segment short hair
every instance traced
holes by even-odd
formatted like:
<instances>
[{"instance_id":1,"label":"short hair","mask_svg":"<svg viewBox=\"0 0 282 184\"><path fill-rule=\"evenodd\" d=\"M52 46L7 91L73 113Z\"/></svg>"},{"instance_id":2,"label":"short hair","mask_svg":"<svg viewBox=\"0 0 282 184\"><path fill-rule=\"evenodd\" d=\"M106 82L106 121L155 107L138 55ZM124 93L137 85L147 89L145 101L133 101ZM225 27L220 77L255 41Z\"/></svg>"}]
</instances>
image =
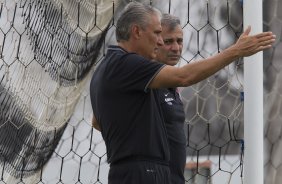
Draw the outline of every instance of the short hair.
<instances>
[{"instance_id":1,"label":"short hair","mask_svg":"<svg viewBox=\"0 0 282 184\"><path fill-rule=\"evenodd\" d=\"M163 14L162 16L161 23L162 27L166 27L170 30L168 31L173 31L177 26L181 24L180 21L181 20L177 17L173 15L169 14Z\"/></svg>"},{"instance_id":2,"label":"short hair","mask_svg":"<svg viewBox=\"0 0 282 184\"><path fill-rule=\"evenodd\" d=\"M147 5L137 2L130 2L124 9L121 14L117 22L116 29L116 40L119 42L123 40L124 41L128 41L130 37L130 32L131 27L135 24L141 27L141 29L145 30L151 16L152 15L156 15L160 17L161 19L161 14L159 10L149 5Z\"/></svg>"}]
</instances>

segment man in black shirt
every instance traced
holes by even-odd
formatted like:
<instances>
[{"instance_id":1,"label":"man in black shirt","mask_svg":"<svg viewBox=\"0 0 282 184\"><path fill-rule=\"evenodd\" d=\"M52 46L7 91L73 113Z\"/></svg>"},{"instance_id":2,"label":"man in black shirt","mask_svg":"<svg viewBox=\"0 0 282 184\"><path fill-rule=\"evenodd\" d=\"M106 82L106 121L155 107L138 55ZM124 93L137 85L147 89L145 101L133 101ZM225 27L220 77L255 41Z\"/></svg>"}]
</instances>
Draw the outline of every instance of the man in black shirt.
<instances>
[{"instance_id":1,"label":"man in black shirt","mask_svg":"<svg viewBox=\"0 0 282 184\"><path fill-rule=\"evenodd\" d=\"M108 160L110 164L109 179L109 184L146 184L165 184L170 182L170 175L168 166L169 162L169 151L166 132L162 113L160 109L158 98L158 90L149 88L150 83L158 73L165 65L155 62L151 62L151 59L155 58L159 46L163 45L163 41L160 34L162 29L160 23L161 13L154 8L138 3L130 3L121 16L117 23L116 36L120 46L110 46L104 59L94 73L90 88L92 105L94 114L100 125L101 132L106 145Z\"/></svg>"},{"instance_id":2,"label":"man in black shirt","mask_svg":"<svg viewBox=\"0 0 282 184\"><path fill-rule=\"evenodd\" d=\"M162 64L157 62L150 62L155 58L159 48L163 43L161 35L162 29L160 21L161 15L159 11L149 6L135 2L131 2L126 6L117 22L116 29L116 37L118 42L118 46L110 46L104 59L98 67L93 76L90 86L90 94L94 117L93 118L93 125L100 128L104 140L106 145L108 160L110 164L110 168L108 180L110 184L166 184L170 183L169 158L169 149L163 116L158 98L158 88L170 88L180 86L188 86L200 81L208 77L240 57L247 56L267 48L274 42L275 37L271 32L261 33L253 36L249 36L250 28L245 31L236 43L217 55L204 60L208 62L196 62L179 68Z\"/></svg>"},{"instance_id":3,"label":"man in black shirt","mask_svg":"<svg viewBox=\"0 0 282 184\"><path fill-rule=\"evenodd\" d=\"M169 164L171 175L171 184L185 184L184 170L186 163L186 139L184 131L184 125L185 117L184 108L178 92L177 88L163 88L159 90L159 98L162 110L164 117L168 140L170 151L170 160ZM180 22L179 18L169 14L163 14L161 20L162 30L161 34L164 42L164 45L160 47L156 59L156 61L172 66L176 65L179 61L181 56L183 44L183 31Z\"/></svg>"}]
</instances>

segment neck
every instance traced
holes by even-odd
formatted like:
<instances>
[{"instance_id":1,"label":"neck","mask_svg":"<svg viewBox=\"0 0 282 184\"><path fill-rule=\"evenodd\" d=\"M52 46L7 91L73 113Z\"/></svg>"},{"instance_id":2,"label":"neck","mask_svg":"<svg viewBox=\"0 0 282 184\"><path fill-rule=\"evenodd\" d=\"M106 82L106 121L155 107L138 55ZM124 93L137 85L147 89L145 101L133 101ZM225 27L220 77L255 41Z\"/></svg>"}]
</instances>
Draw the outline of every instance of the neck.
<instances>
[{"instance_id":1,"label":"neck","mask_svg":"<svg viewBox=\"0 0 282 184\"><path fill-rule=\"evenodd\" d=\"M122 41L118 43L118 47L119 46L125 50L130 53L135 53L150 60L153 59L145 55L144 54L140 48L139 48L137 43L135 41L131 40L129 41Z\"/></svg>"},{"instance_id":2,"label":"neck","mask_svg":"<svg viewBox=\"0 0 282 184\"><path fill-rule=\"evenodd\" d=\"M122 47L122 48L128 52L132 52L137 53L136 50L135 48L134 50L134 46L128 41L122 41L118 43L118 46Z\"/></svg>"}]
</instances>

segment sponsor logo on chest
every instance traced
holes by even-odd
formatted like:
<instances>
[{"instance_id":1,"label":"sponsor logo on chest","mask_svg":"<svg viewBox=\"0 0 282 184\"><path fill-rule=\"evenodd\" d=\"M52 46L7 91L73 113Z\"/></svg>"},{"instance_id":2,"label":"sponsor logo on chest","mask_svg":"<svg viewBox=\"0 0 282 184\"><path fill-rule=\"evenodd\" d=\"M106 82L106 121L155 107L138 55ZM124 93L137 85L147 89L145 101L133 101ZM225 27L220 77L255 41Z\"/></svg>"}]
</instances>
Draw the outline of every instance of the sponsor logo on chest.
<instances>
[{"instance_id":1,"label":"sponsor logo on chest","mask_svg":"<svg viewBox=\"0 0 282 184\"><path fill-rule=\"evenodd\" d=\"M172 105L172 101L174 101L174 99L169 97L167 97L166 99L165 97L165 101L168 105Z\"/></svg>"}]
</instances>

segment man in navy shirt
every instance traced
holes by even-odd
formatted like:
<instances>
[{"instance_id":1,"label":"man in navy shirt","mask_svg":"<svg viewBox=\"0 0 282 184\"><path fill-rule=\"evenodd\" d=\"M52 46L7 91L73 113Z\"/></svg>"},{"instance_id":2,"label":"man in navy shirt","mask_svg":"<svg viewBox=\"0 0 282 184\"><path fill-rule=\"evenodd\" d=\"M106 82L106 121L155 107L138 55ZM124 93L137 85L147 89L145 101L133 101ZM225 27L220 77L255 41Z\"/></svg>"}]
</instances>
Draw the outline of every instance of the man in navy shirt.
<instances>
[{"instance_id":1,"label":"man in navy shirt","mask_svg":"<svg viewBox=\"0 0 282 184\"><path fill-rule=\"evenodd\" d=\"M157 62L151 62L151 59L155 58L159 47L164 44L160 34L162 30L160 22L161 15L159 11L149 6L138 3L130 3L125 9L117 23L116 36L118 42L118 46L110 46L104 59L94 73L90 88L92 106L95 117L99 123L102 136L105 141L110 168L108 180L110 184L165 184L170 182L169 159L169 151L166 132L162 113L158 99L158 90L149 88L150 83L165 65Z\"/></svg>"},{"instance_id":2,"label":"man in navy shirt","mask_svg":"<svg viewBox=\"0 0 282 184\"><path fill-rule=\"evenodd\" d=\"M184 127L185 115L182 102L176 88L164 88L159 90L159 98L164 117L170 151L170 161L169 165L171 174L171 184L185 184L184 171L186 161L186 139L184 131ZM179 61L181 56L183 44L183 31L180 22L179 18L169 14L163 14L161 20L162 30L161 34L164 42L164 45L160 47L156 59L156 61L172 66L176 65Z\"/></svg>"},{"instance_id":3,"label":"man in navy shirt","mask_svg":"<svg viewBox=\"0 0 282 184\"><path fill-rule=\"evenodd\" d=\"M172 88L180 86L188 86L198 82L208 77L240 57L248 56L264 49L269 48L275 40L275 36L269 32L262 33L249 37L250 27L244 32L235 44L218 54L205 60L207 62L196 62L179 68L150 61L156 58L157 53L160 47L164 44L161 35L162 30L161 23L161 15L159 11L147 5L135 2L131 2L125 8L118 19L116 27L116 38L119 46L110 46L104 59L96 70L92 78L90 86L90 94L93 111L93 125L100 128L104 140L106 145L108 160L110 167L108 180L110 184L166 184L170 183L170 171L168 166L170 157L169 152L169 147L163 114L160 105L158 88Z\"/></svg>"}]
</instances>

